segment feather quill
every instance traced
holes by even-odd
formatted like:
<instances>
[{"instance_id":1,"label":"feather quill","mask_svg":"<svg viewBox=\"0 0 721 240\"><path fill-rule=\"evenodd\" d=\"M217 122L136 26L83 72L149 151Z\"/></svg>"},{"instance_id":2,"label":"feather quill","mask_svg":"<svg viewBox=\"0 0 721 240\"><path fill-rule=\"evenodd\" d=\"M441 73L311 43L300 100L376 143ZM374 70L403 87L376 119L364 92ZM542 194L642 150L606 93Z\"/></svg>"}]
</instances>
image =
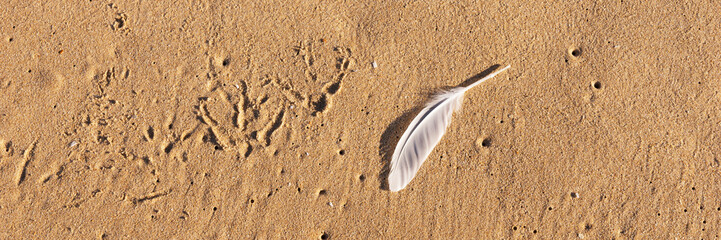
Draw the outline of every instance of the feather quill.
<instances>
[{"instance_id":1,"label":"feather quill","mask_svg":"<svg viewBox=\"0 0 721 240\"><path fill-rule=\"evenodd\" d=\"M461 108L464 93L470 89L504 71L511 66L507 66L502 69L490 74L485 77L466 87L459 87L437 94L426 106L412 121L409 126L400 139L393 153L388 181L390 190L394 192L398 191L406 187L409 182L414 178L421 165L430 154L433 149L440 141L450 123L453 112Z\"/></svg>"}]
</instances>

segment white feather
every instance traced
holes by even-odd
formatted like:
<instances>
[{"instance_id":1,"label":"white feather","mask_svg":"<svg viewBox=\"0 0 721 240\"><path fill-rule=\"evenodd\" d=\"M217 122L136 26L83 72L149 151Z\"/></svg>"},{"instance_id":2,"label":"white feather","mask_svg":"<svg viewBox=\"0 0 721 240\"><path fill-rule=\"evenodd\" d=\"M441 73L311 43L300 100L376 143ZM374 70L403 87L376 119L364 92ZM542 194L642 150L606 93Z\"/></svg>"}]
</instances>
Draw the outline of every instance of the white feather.
<instances>
[{"instance_id":1,"label":"white feather","mask_svg":"<svg viewBox=\"0 0 721 240\"><path fill-rule=\"evenodd\" d=\"M464 93L468 90L481 83L508 69L511 66L506 67L487 76L466 87L458 87L441 93L435 96L417 116L413 120L400 139L393 153L388 181L390 190L394 192L398 191L406 187L409 182L414 178L421 165L430 154L434 147L438 144L445 132L450 122L453 112L461 108Z\"/></svg>"}]
</instances>

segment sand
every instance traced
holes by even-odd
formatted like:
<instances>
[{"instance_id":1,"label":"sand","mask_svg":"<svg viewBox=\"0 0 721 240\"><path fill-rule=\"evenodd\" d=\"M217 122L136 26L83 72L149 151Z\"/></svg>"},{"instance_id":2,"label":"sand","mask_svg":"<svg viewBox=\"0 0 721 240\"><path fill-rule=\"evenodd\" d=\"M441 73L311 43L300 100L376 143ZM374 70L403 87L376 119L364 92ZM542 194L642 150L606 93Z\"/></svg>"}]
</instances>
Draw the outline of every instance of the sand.
<instances>
[{"instance_id":1,"label":"sand","mask_svg":"<svg viewBox=\"0 0 721 240\"><path fill-rule=\"evenodd\" d=\"M0 233L0 239L79 239L279 239L519 239L614 239L718 238L721 227L721 87L720 4L705 1L670 3L651 1L556 2L478 1L448 2L402 1L266 1L10 1L0 3ZM435 91L462 85L498 67L510 64L512 68L466 93L462 111L455 114L447 132L407 188L395 194L387 190L386 178L393 147L411 119Z\"/></svg>"}]
</instances>

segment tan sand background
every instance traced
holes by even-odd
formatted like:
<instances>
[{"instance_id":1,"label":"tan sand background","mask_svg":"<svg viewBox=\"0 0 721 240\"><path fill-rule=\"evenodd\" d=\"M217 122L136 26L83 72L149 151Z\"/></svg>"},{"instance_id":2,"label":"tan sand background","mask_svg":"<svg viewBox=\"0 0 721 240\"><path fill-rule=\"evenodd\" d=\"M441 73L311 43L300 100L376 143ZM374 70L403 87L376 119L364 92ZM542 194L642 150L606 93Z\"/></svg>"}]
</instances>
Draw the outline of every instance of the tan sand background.
<instances>
[{"instance_id":1,"label":"tan sand background","mask_svg":"<svg viewBox=\"0 0 721 240\"><path fill-rule=\"evenodd\" d=\"M2 239L41 238L277 239L475 238L488 239L611 239L718 238L721 224L721 136L720 4L713 1L566 1L560 2L474 1L340 1L11 1L0 3L0 235ZM436 90L470 83L473 77L509 63L513 68L467 93L462 112L456 113L446 135L405 190L393 194L383 188L391 151L411 118Z\"/></svg>"}]
</instances>

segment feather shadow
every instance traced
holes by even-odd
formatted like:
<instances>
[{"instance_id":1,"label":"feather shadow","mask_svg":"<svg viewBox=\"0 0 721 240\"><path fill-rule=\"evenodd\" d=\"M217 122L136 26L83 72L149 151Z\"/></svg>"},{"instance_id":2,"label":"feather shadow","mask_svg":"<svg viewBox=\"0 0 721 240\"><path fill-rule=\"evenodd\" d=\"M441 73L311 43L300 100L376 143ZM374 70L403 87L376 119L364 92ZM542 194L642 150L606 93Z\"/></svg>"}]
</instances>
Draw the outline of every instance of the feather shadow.
<instances>
[{"instance_id":1,"label":"feather shadow","mask_svg":"<svg viewBox=\"0 0 721 240\"><path fill-rule=\"evenodd\" d=\"M460 84L456 87L464 87L468 86L473 83L474 83L484 77L494 72L499 68L502 66L498 64L495 64L480 73L473 76L465 80Z\"/></svg>"},{"instance_id":2,"label":"feather shadow","mask_svg":"<svg viewBox=\"0 0 721 240\"><path fill-rule=\"evenodd\" d=\"M378 180L380 184L379 189L389 191L388 178L390 171L390 167L394 149L400 138L403 134L405 130L416 115L426 106L421 105L413 108L405 112L399 117L393 120L388 126L381 136L379 143L379 153L383 166L378 176ZM498 69L500 65L496 64L481 72L465 80L460 84L457 87L467 86L492 73ZM423 103L427 102L434 93L425 93L427 96ZM453 87L445 87L441 90L451 89Z\"/></svg>"},{"instance_id":3,"label":"feather shadow","mask_svg":"<svg viewBox=\"0 0 721 240\"><path fill-rule=\"evenodd\" d=\"M399 140L405 129L413 119L423 108L423 106L417 106L412 109L407 111L393 121L386 129L381 136L379 148L379 153L383 167L378 177L380 184L380 190L389 190L388 181L387 181L390 170L390 165L395 145Z\"/></svg>"}]
</instances>

